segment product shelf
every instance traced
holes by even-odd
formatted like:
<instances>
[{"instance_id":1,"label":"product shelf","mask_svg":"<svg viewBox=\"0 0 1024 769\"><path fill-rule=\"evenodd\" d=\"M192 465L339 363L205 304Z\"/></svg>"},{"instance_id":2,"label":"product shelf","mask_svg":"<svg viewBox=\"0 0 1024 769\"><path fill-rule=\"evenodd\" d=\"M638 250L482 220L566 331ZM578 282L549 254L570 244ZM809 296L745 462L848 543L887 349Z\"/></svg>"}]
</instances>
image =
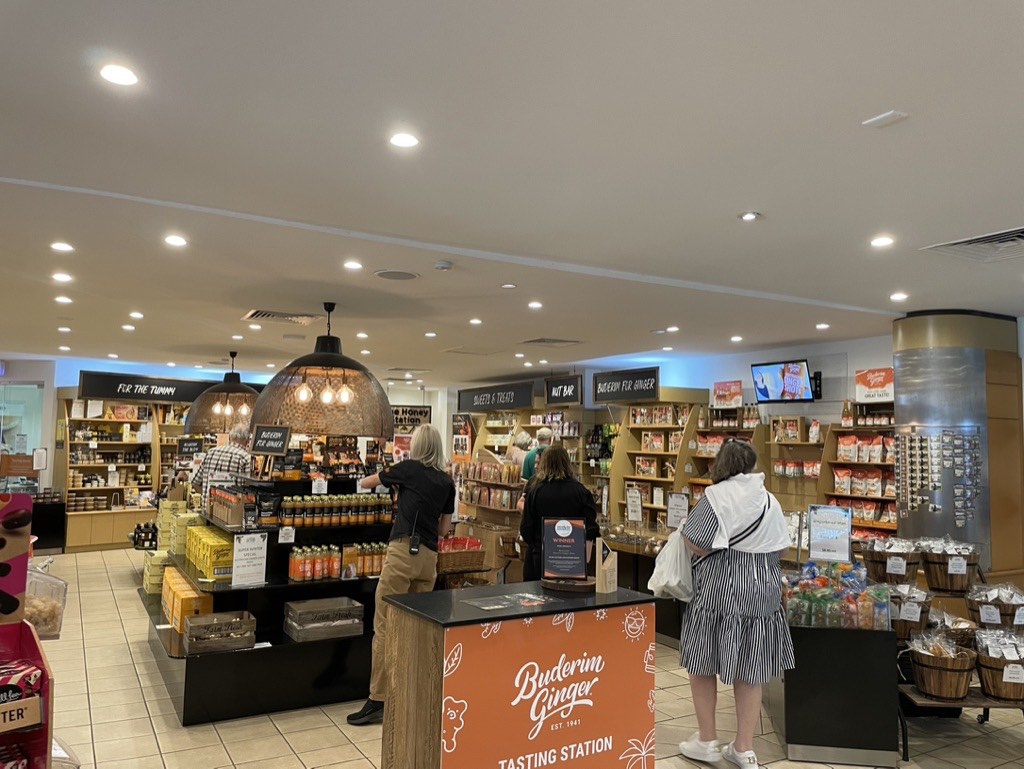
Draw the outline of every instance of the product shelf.
<instances>
[{"instance_id":1,"label":"product shelf","mask_svg":"<svg viewBox=\"0 0 1024 769\"><path fill-rule=\"evenodd\" d=\"M695 485L708 486L713 485L714 482L710 479L702 478L690 478L688 482L691 485Z\"/></svg>"},{"instance_id":2,"label":"product shelf","mask_svg":"<svg viewBox=\"0 0 1024 769\"><path fill-rule=\"evenodd\" d=\"M667 506L657 505L652 504L648 503L641 503L642 508L655 510L662 511L667 511ZM621 505L625 505L628 503L624 500L620 500L619 503Z\"/></svg>"},{"instance_id":3,"label":"product shelf","mask_svg":"<svg viewBox=\"0 0 1024 769\"><path fill-rule=\"evenodd\" d=\"M76 445L88 445L89 443L96 442L97 444L127 446L133 446L152 445L148 442L112 440L99 440L89 439L87 440L74 440L68 441L69 444ZM111 451L109 449L105 451Z\"/></svg>"},{"instance_id":4,"label":"product shelf","mask_svg":"<svg viewBox=\"0 0 1024 769\"><path fill-rule=\"evenodd\" d=\"M68 466L72 468L83 467L108 467L111 465L118 467L138 467L139 465L148 466L153 463L149 462L135 463L118 463L99 462L95 463L73 463Z\"/></svg>"},{"instance_id":5,"label":"product shelf","mask_svg":"<svg viewBox=\"0 0 1024 769\"><path fill-rule=\"evenodd\" d=\"M698 434L713 434L746 433L754 433L756 428L723 427L712 427L710 428L699 428L694 431Z\"/></svg>"},{"instance_id":6,"label":"product shelf","mask_svg":"<svg viewBox=\"0 0 1024 769\"><path fill-rule=\"evenodd\" d=\"M509 484L498 482L494 482L475 479L464 479L464 483L474 483L494 487L513 490L522 490L525 488L525 484Z\"/></svg>"},{"instance_id":7,"label":"product shelf","mask_svg":"<svg viewBox=\"0 0 1024 769\"><path fill-rule=\"evenodd\" d=\"M894 432L896 425L878 426L866 426L844 427L832 427L831 430L837 433L857 433L862 432L866 433L871 432Z\"/></svg>"},{"instance_id":8,"label":"product shelf","mask_svg":"<svg viewBox=\"0 0 1024 769\"><path fill-rule=\"evenodd\" d=\"M104 423L116 423L120 424L127 423L146 423L150 421L149 419L125 419L103 418L84 418L72 417L71 421L77 422Z\"/></svg>"},{"instance_id":9,"label":"product shelf","mask_svg":"<svg viewBox=\"0 0 1024 769\"><path fill-rule=\"evenodd\" d=\"M626 475L622 475L622 479L630 481L641 481L663 483L671 484L674 483L674 478L669 478L658 476L627 475Z\"/></svg>"},{"instance_id":10,"label":"product shelf","mask_svg":"<svg viewBox=\"0 0 1024 769\"><path fill-rule=\"evenodd\" d=\"M832 491L826 491L825 494L829 497L835 497L845 499L854 499L884 502L895 502L897 497L885 496L860 495L839 493Z\"/></svg>"},{"instance_id":11,"label":"product shelf","mask_svg":"<svg viewBox=\"0 0 1024 769\"><path fill-rule=\"evenodd\" d=\"M662 431L675 430L683 430L685 426L673 424L629 424L626 429L635 430L658 430Z\"/></svg>"},{"instance_id":12,"label":"product shelf","mask_svg":"<svg viewBox=\"0 0 1024 769\"><path fill-rule=\"evenodd\" d=\"M866 528L870 528L889 531L896 531L899 524L879 521L868 521L860 519L852 519L852 526Z\"/></svg>"},{"instance_id":13,"label":"product shelf","mask_svg":"<svg viewBox=\"0 0 1024 769\"><path fill-rule=\"evenodd\" d=\"M627 454L633 455L650 456L678 457L678 452L660 451L631 450L627 450Z\"/></svg>"},{"instance_id":14,"label":"product shelf","mask_svg":"<svg viewBox=\"0 0 1024 769\"><path fill-rule=\"evenodd\" d=\"M824 442L796 441L773 441L772 444L780 446L804 446L817 448L821 448L824 446Z\"/></svg>"},{"instance_id":15,"label":"product shelf","mask_svg":"<svg viewBox=\"0 0 1024 769\"><path fill-rule=\"evenodd\" d=\"M482 509L500 513L519 515L520 511L514 508L508 508L494 507L477 503L465 503L467 504Z\"/></svg>"},{"instance_id":16,"label":"product shelf","mask_svg":"<svg viewBox=\"0 0 1024 769\"><path fill-rule=\"evenodd\" d=\"M895 462L869 462L849 461L833 460L830 462L832 465L845 466L882 467L887 468L895 467Z\"/></svg>"},{"instance_id":17,"label":"product shelf","mask_svg":"<svg viewBox=\"0 0 1024 769\"><path fill-rule=\"evenodd\" d=\"M231 585L230 578L218 579L209 579L183 556L179 554L170 554L169 558L171 562L186 577L196 590L207 593L223 593L242 592L257 589L286 590L300 588L317 590L338 584L366 582L380 580L378 575L347 580L339 579L324 579L316 581L293 581L285 575L267 575L267 579L263 584L240 586Z\"/></svg>"}]
</instances>

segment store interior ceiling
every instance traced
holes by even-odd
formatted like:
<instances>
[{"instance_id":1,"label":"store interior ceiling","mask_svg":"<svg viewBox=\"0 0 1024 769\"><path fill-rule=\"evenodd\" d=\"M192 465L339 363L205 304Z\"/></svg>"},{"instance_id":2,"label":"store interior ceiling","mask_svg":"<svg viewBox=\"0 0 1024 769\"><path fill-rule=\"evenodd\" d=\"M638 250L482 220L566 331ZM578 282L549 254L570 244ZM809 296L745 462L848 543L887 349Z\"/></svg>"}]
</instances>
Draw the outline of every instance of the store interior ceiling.
<instances>
[{"instance_id":1,"label":"store interior ceiling","mask_svg":"<svg viewBox=\"0 0 1024 769\"><path fill-rule=\"evenodd\" d=\"M1024 226L1024 152L1021 148L1024 6L1016 0L869 0L807 4L801 0L619 3L570 0L403 2L179 2L4 0L0 2L0 286L4 286L0 352L163 365L214 368L237 348L239 369L266 374L311 349L325 322L243 321L248 310L322 316L322 301L337 301L332 330L381 379L410 372L429 385L508 379L568 369L580 361L635 354L651 359L886 335L893 319L908 311L949 307L1024 315L1024 252L1005 245L988 261L922 250L926 246ZM111 62L132 69L139 83L116 86L98 75ZM881 128L861 124L892 109L908 116ZM388 143L400 131L420 139L411 149ZM381 270L414 273L411 280L382 279ZM869 244L878 235L894 238L886 249ZM172 233L188 241L178 248L164 242ZM67 242L74 252L53 251L52 242Z\"/></svg>"}]
</instances>

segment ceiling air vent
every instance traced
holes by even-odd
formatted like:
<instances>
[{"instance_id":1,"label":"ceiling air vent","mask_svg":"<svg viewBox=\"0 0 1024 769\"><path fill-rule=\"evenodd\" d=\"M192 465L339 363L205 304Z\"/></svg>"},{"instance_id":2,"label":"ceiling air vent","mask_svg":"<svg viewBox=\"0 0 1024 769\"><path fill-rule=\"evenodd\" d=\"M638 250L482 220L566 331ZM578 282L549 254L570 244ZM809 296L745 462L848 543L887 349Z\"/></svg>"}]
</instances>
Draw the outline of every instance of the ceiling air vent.
<instances>
[{"instance_id":1,"label":"ceiling air vent","mask_svg":"<svg viewBox=\"0 0 1024 769\"><path fill-rule=\"evenodd\" d=\"M552 338L535 338L537 339L526 340L521 344L528 345L532 345L553 348L563 348L581 344L581 340L571 340Z\"/></svg>"},{"instance_id":2,"label":"ceiling air vent","mask_svg":"<svg viewBox=\"0 0 1024 769\"><path fill-rule=\"evenodd\" d=\"M463 346L458 347L448 348L443 350L444 353L474 356L488 356L496 354L501 350L490 348L475 348Z\"/></svg>"},{"instance_id":3,"label":"ceiling air vent","mask_svg":"<svg viewBox=\"0 0 1024 769\"><path fill-rule=\"evenodd\" d=\"M386 370L389 375L393 375L404 376L405 373L409 373L414 376L422 376L423 374L430 373L431 369L420 369L412 367L391 367Z\"/></svg>"},{"instance_id":4,"label":"ceiling air vent","mask_svg":"<svg viewBox=\"0 0 1024 769\"><path fill-rule=\"evenodd\" d=\"M982 263L989 263L1024 257L1024 228L1010 230L934 245L920 249L963 258Z\"/></svg>"},{"instance_id":5,"label":"ceiling air vent","mask_svg":"<svg viewBox=\"0 0 1024 769\"><path fill-rule=\"evenodd\" d=\"M244 321L270 321L290 323L305 326L309 326L322 319L323 316L314 314L287 313L283 312L253 309L248 312L240 319Z\"/></svg>"}]
</instances>

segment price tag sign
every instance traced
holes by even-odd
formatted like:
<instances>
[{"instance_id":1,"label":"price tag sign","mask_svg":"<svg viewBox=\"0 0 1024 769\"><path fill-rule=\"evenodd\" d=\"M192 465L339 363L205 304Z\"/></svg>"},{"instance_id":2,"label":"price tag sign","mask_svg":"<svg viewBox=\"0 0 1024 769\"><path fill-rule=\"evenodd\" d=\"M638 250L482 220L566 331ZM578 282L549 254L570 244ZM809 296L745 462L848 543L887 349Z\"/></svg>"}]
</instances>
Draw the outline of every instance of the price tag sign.
<instances>
[{"instance_id":1,"label":"price tag sign","mask_svg":"<svg viewBox=\"0 0 1024 769\"><path fill-rule=\"evenodd\" d=\"M807 519L809 543L808 559L829 562L838 562L849 563L851 559L852 521L852 512L851 508L823 505L809 505Z\"/></svg>"},{"instance_id":2,"label":"price tag sign","mask_svg":"<svg viewBox=\"0 0 1024 769\"><path fill-rule=\"evenodd\" d=\"M267 544L267 532L235 535L233 551L232 580L232 586L260 585L266 582Z\"/></svg>"},{"instance_id":3,"label":"price tag sign","mask_svg":"<svg viewBox=\"0 0 1024 769\"><path fill-rule=\"evenodd\" d=\"M959 556L952 556L948 562L948 574L953 575L966 575L967 571L967 565L966 558Z\"/></svg>"},{"instance_id":4,"label":"price tag sign","mask_svg":"<svg viewBox=\"0 0 1024 769\"><path fill-rule=\"evenodd\" d=\"M688 448L692 451L697 449L697 442L694 440L690 440L688 444Z\"/></svg>"},{"instance_id":5,"label":"price tag sign","mask_svg":"<svg viewBox=\"0 0 1024 769\"><path fill-rule=\"evenodd\" d=\"M983 624L992 624L999 625L1001 622L1001 618L999 608L993 605L980 605L980 619Z\"/></svg>"},{"instance_id":6,"label":"price tag sign","mask_svg":"<svg viewBox=\"0 0 1024 769\"><path fill-rule=\"evenodd\" d=\"M108 473L111 472L115 472L116 470L116 464L108 464L107 469Z\"/></svg>"},{"instance_id":7,"label":"price tag sign","mask_svg":"<svg viewBox=\"0 0 1024 769\"><path fill-rule=\"evenodd\" d=\"M93 449L97 449L98 447L98 441L94 439L93 440L89 440L88 444L88 448Z\"/></svg>"},{"instance_id":8,"label":"price tag sign","mask_svg":"<svg viewBox=\"0 0 1024 769\"><path fill-rule=\"evenodd\" d=\"M1013 624L1016 626L1020 625L1024 625L1024 606L1023 606L1016 609Z\"/></svg>"},{"instance_id":9,"label":"price tag sign","mask_svg":"<svg viewBox=\"0 0 1024 769\"><path fill-rule=\"evenodd\" d=\"M911 622L919 622L921 617L921 604L912 602L905 602L901 607L898 619Z\"/></svg>"},{"instance_id":10,"label":"price tag sign","mask_svg":"<svg viewBox=\"0 0 1024 769\"><path fill-rule=\"evenodd\" d=\"M640 522L642 519L642 506L641 493L639 489L634 487L626 488L627 516L627 521L632 522Z\"/></svg>"},{"instance_id":11,"label":"price tag sign","mask_svg":"<svg viewBox=\"0 0 1024 769\"><path fill-rule=\"evenodd\" d=\"M326 495L328 492L328 481L324 478L317 478L312 480L312 495Z\"/></svg>"},{"instance_id":12,"label":"price tag sign","mask_svg":"<svg viewBox=\"0 0 1024 769\"><path fill-rule=\"evenodd\" d=\"M1005 660L1012 661L1016 661L1020 660L1020 657L1015 646L1013 644L1010 644L1002 646L1002 653Z\"/></svg>"},{"instance_id":13,"label":"price tag sign","mask_svg":"<svg viewBox=\"0 0 1024 769\"><path fill-rule=\"evenodd\" d=\"M1002 680L1006 683L1024 683L1024 666L1017 664L1009 664L1004 668Z\"/></svg>"},{"instance_id":14,"label":"price tag sign","mask_svg":"<svg viewBox=\"0 0 1024 769\"><path fill-rule=\"evenodd\" d=\"M138 464L137 469L140 472L145 471L146 467L146 465L142 464Z\"/></svg>"},{"instance_id":15,"label":"price tag sign","mask_svg":"<svg viewBox=\"0 0 1024 769\"><path fill-rule=\"evenodd\" d=\"M902 575L906 575L906 559L898 556L891 556L887 558L886 574Z\"/></svg>"},{"instance_id":16,"label":"price tag sign","mask_svg":"<svg viewBox=\"0 0 1024 769\"><path fill-rule=\"evenodd\" d=\"M278 536L278 542L281 544L289 544L295 542L295 527L289 526L284 526L279 529Z\"/></svg>"},{"instance_id":17,"label":"price tag sign","mask_svg":"<svg viewBox=\"0 0 1024 769\"><path fill-rule=\"evenodd\" d=\"M667 517L667 525L674 530L679 528L685 521L688 514L688 501L687 496L681 493L670 492L668 496Z\"/></svg>"}]
</instances>

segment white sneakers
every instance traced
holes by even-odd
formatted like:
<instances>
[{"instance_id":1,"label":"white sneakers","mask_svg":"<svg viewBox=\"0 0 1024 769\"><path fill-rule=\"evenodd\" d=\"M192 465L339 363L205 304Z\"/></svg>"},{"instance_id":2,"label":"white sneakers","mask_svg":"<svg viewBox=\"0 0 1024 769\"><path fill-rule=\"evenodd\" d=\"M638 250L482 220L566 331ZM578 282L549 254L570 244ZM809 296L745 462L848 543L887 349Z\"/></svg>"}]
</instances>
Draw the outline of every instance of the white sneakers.
<instances>
[{"instance_id":1,"label":"white sneakers","mask_svg":"<svg viewBox=\"0 0 1024 769\"><path fill-rule=\"evenodd\" d=\"M701 741L697 732L688 740L679 744L680 753L685 757L692 760L710 763L718 762L723 758L741 769L758 769L759 765L754 751L736 751L732 742L721 748L717 740L709 741Z\"/></svg>"},{"instance_id":2,"label":"white sneakers","mask_svg":"<svg viewBox=\"0 0 1024 769\"><path fill-rule=\"evenodd\" d=\"M740 752L735 749L733 743L728 743L721 751L721 756L731 763L742 769L757 769L759 765L756 754L753 750Z\"/></svg>"},{"instance_id":3,"label":"white sneakers","mask_svg":"<svg viewBox=\"0 0 1024 769\"><path fill-rule=\"evenodd\" d=\"M679 744L679 748L682 755L690 759L703 762L713 763L718 761L723 757L717 740L709 741L701 741L698 731L688 740Z\"/></svg>"}]
</instances>

